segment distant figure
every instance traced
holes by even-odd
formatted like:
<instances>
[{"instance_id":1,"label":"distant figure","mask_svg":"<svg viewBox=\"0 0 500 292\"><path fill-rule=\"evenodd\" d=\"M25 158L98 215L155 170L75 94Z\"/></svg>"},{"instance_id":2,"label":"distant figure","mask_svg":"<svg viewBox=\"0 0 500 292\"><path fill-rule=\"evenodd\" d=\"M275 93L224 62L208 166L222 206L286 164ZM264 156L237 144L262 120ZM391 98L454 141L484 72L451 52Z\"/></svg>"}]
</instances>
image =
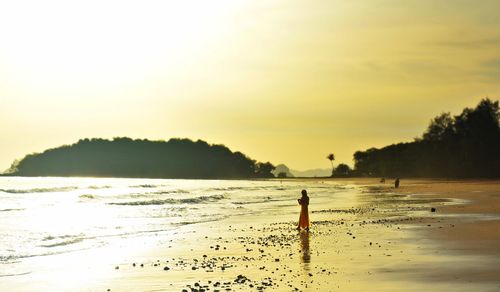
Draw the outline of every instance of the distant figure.
<instances>
[{"instance_id":1,"label":"distant figure","mask_svg":"<svg viewBox=\"0 0 500 292\"><path fill-rule=\"evenodd\" d=\"M309 227L310 225L308 213L309 198L307 195L307 191L302 189L302 193L301 191L302 196L298 201L298 202L301 206L301 211L299 219L298 228L296 229L301 230L302 227L303 228L308 231L309 231Z\"/></svg>"},{"instance_id":2,"label":"distant figure","mask_svg":"<svg viewBox=\"0 0 500 292\"><path fill-rule=\"evenodd\" d=\"M381 178L380 181L380 183L385 183L385 178Z\"/></svg>"},{"instance_id":3,"label":"distant figure","mask_svg":"<svg viewBox=\"0 0 500 292\"><path fill-rule=\"evenodd\" d=\"M400 179L398 178L396 178L395 183L395 188L399 188L400 183Z\"/></svg>"}]
</instances>

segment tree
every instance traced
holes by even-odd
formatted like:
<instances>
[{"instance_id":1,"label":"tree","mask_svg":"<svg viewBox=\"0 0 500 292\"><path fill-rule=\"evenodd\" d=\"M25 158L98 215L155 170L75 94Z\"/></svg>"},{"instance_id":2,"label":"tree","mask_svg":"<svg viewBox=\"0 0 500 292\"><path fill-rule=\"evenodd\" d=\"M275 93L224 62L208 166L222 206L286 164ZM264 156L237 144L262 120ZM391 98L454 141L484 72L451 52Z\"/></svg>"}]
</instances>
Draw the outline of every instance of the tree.
<instances>
[{"instance_id":1,"label":"tree","mask_svg":"<svg viewBox=\"0 0 500 292\"><path fill-rule=\"evenodd\" d=\"M272 172L275 168L275 166L269 162L262 163L260 162L256 164L256 176L260 178L270 178L274 177L273 173Z\"/></svg>"},{"instance_id":2,"label":"tree","mask_svg":"<svg viewBox=\"0 0 500 292\"><path fill-rule=\"evenodd\" d=\"M222 178L264 178L273 177L271 172L274 167L271 163L259 163L240 152L233 152L224 145L213 145L201 140L195 141L175 138L168 141L153 141L128 138L124 137L111 140L99 139L83 139L74 144L46 150L42 153L37 153L28 155L18 162L13 163L10 170L12 175L25 176L81 176L104 177L133 177L156 178L205 178L209 179ZM200 164L199 160L205 162Z\"/></svg>"},{"instance_id":3,"label":"tree","mask_svg":"<svg viewBox=\"0 0 500 292\"><path fill-rule=\"evenodd\" d=\"M487 98L480 101L476 108L466 108L458 115L452 116L448 113L444 113L432 119L422 138L410 143L393 144L380 149L372 148L365 151L359 151L354 154L355 170L357 174L386 177L391 176L421 177L490 178L500 178L500 123L500 113L499 102Z\"/></svg>"},{"instance_id":4,"label":"tree","mask_svg":"<svg viewBox=\"0 0 500 292\"><path fill-rule=\"evenodd\" d=\"M4 173L9 174L10 174L14 173L18 171L18 167L20 163L20 160L16 159L11 165L9 169Z\"/></svg>"},{"instance_id":5,"label":"tree","mask_svg":"<svg viewBox=\"0 0 500 292\"><path fill-rule=\"evenodd\" d=\"M333 153L329 153L331 154L328 154L326 158L329 160L330 160L332 168L332 175L334 171L333 162L335 159L335 157Z\"/></svg>"},{"instance_id":6,"label":"tree","mask_svg":"<svg viewBox=\"0 0 500 292\"><path fill-rule=\"evenodd\" d=\"M423 139L429 141L437 141L445 139L447 135L451 135L453 133L454 121L450 114L451 113L442 113L442 114L434 118L431 122L427 130L423 135Z\"/></svg>"},{"instance_id":7,"label":"tree","mask_svg":"<svg viewBox=\"0 0 500 292\"><path fill-rule=\"evenodd\" d=\"M343 177L349 176L351 172L351 168L346 164L340 163L335 169L333 173L334 176Z\"/></svg>"},{"instance_id":8,"label":"tree","mask_svg":"<svg viewBox=\"0 0 500 292\"><path fill-rule=\"evenodd\" d=\"M287 173L285 172L279 172L277 176L279 178L287 178Z\"/></svg>"}]
</instances>

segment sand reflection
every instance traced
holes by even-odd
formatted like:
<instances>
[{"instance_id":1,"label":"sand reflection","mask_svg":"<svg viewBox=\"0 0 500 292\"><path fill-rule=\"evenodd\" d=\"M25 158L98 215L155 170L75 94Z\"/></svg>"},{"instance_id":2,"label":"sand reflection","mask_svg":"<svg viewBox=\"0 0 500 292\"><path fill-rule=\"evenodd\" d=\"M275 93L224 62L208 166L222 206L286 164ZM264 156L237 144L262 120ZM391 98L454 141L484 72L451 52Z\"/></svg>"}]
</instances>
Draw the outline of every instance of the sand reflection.
<instances>
[{"instance_id":1,"label":"sand reflection","mask_svg":"<svg viewBox=\"0 0 500 292\"><path fill-rule=\"evenodd\" d=\"M309 241L310 233L306 231L300 233L300 243L302 255L301 260L302 263L307 264L303 266L305 267L303 268L308 269L309 267L308 263L309 264L311 260L310 250L310 246Z\"/></svg>"}]
</instances>

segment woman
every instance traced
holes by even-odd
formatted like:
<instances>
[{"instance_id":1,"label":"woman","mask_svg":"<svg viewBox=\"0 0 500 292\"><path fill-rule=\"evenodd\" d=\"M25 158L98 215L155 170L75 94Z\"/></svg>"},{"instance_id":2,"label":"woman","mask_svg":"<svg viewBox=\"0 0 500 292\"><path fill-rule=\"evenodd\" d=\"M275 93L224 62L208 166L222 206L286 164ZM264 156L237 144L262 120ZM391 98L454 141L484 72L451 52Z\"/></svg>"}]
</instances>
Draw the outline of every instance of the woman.
<instances>
[{"instance_id":1,"label":"woman","mask_svg":"<svg viewBox=\"0 0 500 292\"><path fill-rule=\"evenodd\" d=\"M301 206L301 211L299 219L298 229L299 231L302 227L303 228L308 231L309 229L309 224L310 226L308 213L309 197L307 196L307 192L306 190L302 190L302 196L298 201L298 202Z\"/></svg>"}]
</instances>

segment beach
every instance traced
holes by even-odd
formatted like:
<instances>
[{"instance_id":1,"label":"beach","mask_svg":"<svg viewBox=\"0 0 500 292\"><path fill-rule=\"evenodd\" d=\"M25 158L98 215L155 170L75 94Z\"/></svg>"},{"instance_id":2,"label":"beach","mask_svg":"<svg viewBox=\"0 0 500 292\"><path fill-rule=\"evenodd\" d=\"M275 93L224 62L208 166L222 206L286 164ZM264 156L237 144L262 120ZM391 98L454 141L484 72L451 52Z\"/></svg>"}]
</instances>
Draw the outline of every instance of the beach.
<instances>
[{"instance_id":1,"label":"beach","mask_svg":"<svg viewBox=\"0 0 500 292\"><path fill-rule=\"evenodd\" d=\"M1 1L0 6L0 191L0 292L65 291L178 291L182 292L295 291L500 292L500 0L472 1L392 1L382 0L360 1L177 1L57 1Z\"/></svg>"},{"instance_id":2,"label":"beach","mask_svg":"<svg viewBox=\"0 0 500 292\"><path fill-rule=\"evenodd\" d=\"M54 255L29 257L20 259L20 264L9 263L9 267L17 270L0 278L0 289L23 291L46 290L119 291L257 291L265 290L288 291L441 291L448 288L457 291L498 291L500 287L500 218L499 213L500 181L401 180L401 188L394 189L392 182L381 183L375 178L358 179L297 179L273 180L262 183L278 193L283 191L289 199L279 202L270 199L262 201L248 200L242 205L254 211L210 221L187 224L165 231L130 237L119 237L102 246ZM297 232L296 227L300 209L293 196L300 197L300 188L307 188L311 199L309 211L312 223L310 232ZM261 192L247 187L245 195ZM251 187L262 184L250 182Z\"/></svg>"}]
</instances>

